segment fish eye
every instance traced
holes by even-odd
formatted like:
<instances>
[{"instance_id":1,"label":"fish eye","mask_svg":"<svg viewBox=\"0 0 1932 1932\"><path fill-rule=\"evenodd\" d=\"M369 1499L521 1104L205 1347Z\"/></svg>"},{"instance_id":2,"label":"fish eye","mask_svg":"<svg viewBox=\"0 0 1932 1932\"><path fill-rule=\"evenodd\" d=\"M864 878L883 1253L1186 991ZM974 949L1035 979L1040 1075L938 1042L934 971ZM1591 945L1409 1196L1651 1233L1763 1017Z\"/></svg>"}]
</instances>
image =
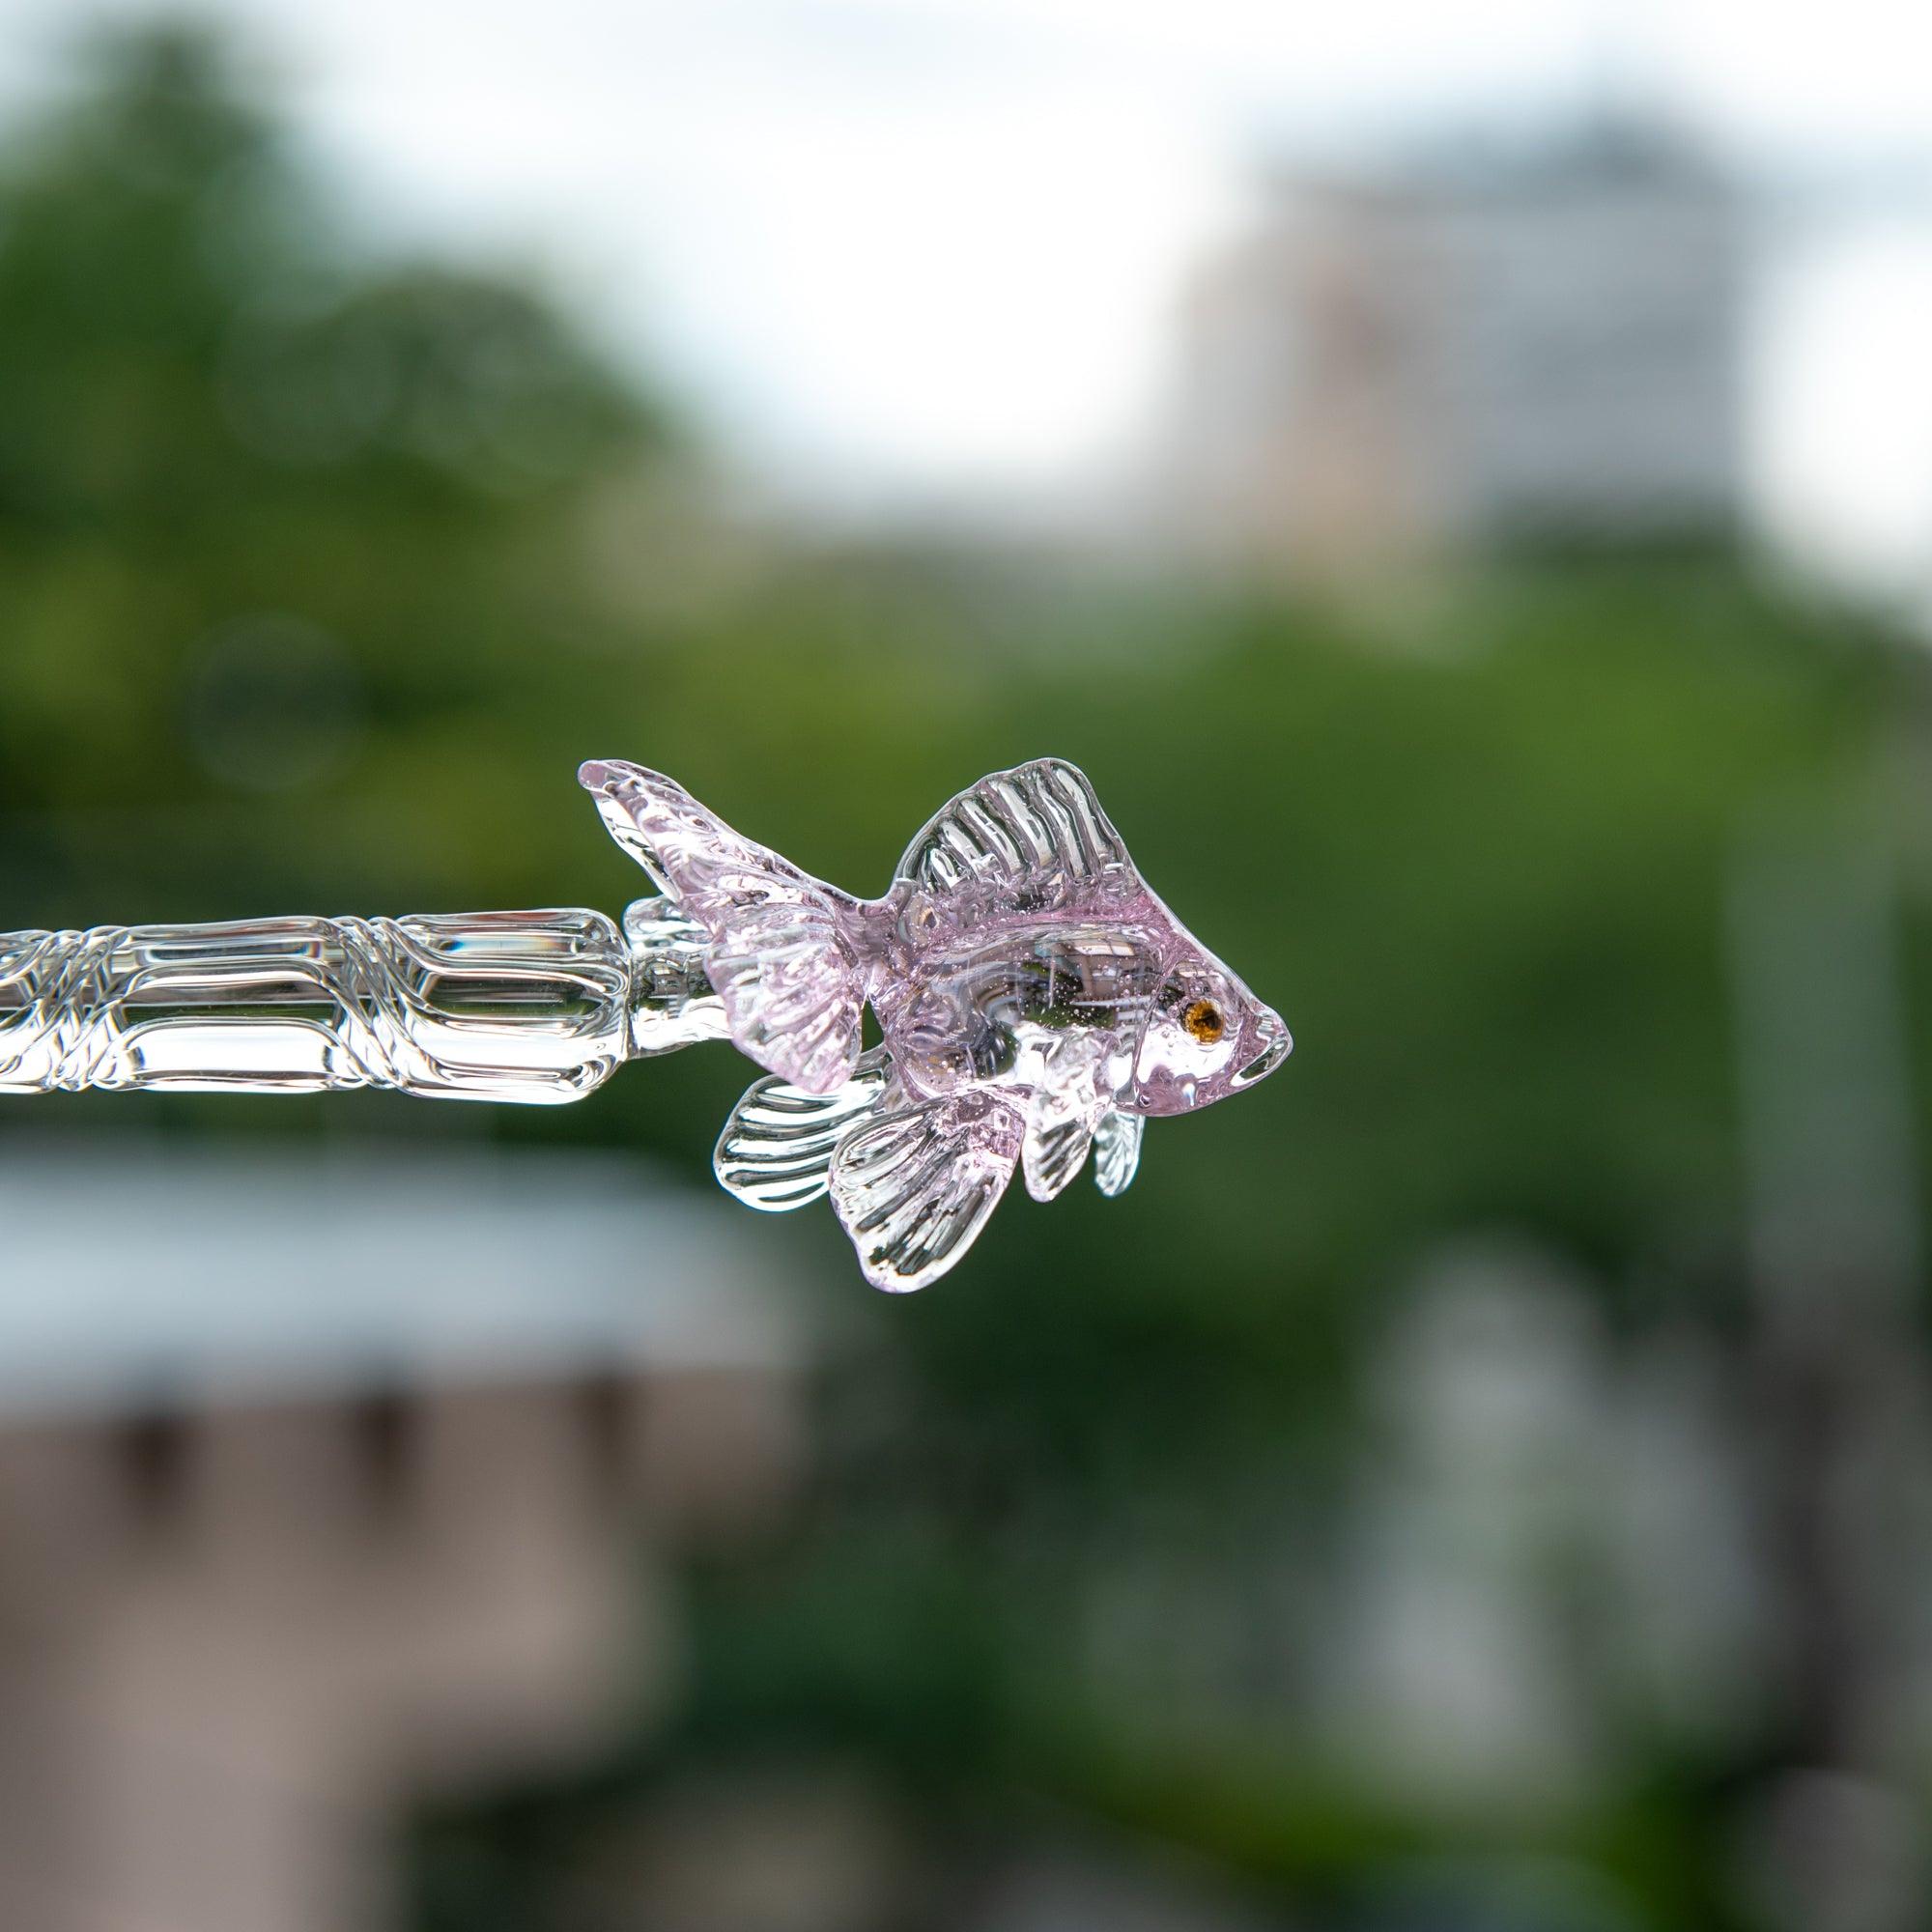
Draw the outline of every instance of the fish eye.
<instances>
[{"instance_id":1,"label":"fish eye","mask_svg":"<svg viewBox=\"0 0 1932 1932\"><path fill-rule=\"evenodd\" d=\"M1221 1009L1213 1000L1199 998L1190 1003L1181 1015L1181 1026L1197 1042L1208 1045L1218 1042L1226 1031L1226 1020Z\"/></svg>"}]
</instances>

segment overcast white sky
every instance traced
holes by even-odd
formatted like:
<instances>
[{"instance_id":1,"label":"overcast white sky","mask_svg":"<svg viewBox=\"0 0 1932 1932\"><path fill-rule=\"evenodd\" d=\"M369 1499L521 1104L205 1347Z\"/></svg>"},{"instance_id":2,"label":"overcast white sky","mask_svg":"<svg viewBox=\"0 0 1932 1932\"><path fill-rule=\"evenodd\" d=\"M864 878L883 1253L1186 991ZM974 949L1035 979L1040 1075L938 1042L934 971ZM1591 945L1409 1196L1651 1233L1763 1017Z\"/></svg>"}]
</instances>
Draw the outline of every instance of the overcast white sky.
<instances>
[{"instance_id":1,"label":"overcast white sky","mask_svg":"<svg viewBox=\"0 0 1932 1932\"><path fill-rule=\"evenodd\" d=\"M591 300L619 345L649 344L760 471L842 502L904 498L1019 499L1122 463L1157 408L1176 292L1190 263L1239 221L1256 159L1273 147L1323 155L1479 125L1549 122L1613 95L1639 99L1697 128L1767 185L1756 356L1756 483L1768 521L1821 555L1932 583L1932 11L1889 0L1781 7L1751 0L1367 0L1301 7L1274 0L203 0L202 10L242 19L281 65L288 97L310 139L372 219L546 265ZM156 12L147 0L0 0L0 103L50 81L61 36L91 15Z\"/></svg>"}]
</instances>

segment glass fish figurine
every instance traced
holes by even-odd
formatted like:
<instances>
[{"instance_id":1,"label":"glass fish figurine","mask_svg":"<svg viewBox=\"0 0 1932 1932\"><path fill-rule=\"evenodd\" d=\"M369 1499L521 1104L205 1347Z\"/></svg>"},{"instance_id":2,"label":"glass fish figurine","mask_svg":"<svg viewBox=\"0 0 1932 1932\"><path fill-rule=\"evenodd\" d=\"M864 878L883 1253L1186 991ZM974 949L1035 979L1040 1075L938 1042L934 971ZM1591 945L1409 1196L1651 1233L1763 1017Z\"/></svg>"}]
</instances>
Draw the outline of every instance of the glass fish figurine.
<instances>
[{"instance_id":1,"label":"glass fish figurine","mask_svg":"<svg viewBox=\"0 0 1932 1932\"><path fill-rule=\"evenodd\" d=\"M703 964L736 1046L770 1072L741 1098L719 1141L714 1165L722 1185L752 1208L788 1211L828 1193L869 1282L888 1291L919 1290L949 1270L968 1250L1019 1166L1035 1200L1053 1200L1093 1157L1099 1189L1117 1196L1134 1178L1147 1119L1193 1112L1252 1085L1279 1065L1293 1046L1284 1021L1184 928L1144 882L1083 773L1064 760L1040 759L987 777L955 797L913 838L882 898L858 900L732 830L668 777L624 761L589 761L579 771L613 836L704 935ZM884 1043L862 1053L862 1009L870 1003Z\"/></svg>"},{"instance_id":2,"label":"glass fish figurine","mask_svg":"<svg viewBox=\"0 0 1932 1932\"><path fill-rule=\"evenodd\" d=\"M579 772L611 831L660 889L615 921L587 908L379 918L294 918L0 934L0 1093L43 1094L85 1088L292 1093L376 1086L428 1097L553 1104L582 1099L626 1062L726 1037L766 1070L731 1113L714 1156L720 1181L760 1210L793 1209L828 1193L869 1282L895 1292L924 1287L963 1258L1018 1167L1037 1200L1056 1197L1091 1157L1101 1191L1118 1195L1134 1177L1146 1120L1208 1106L1273 1071L1292 1047L1283 1021L1183 928L1143 881L1082 773L1047 758L989 776L953 798L913 839L882 898L860 900L727 827L670 779L625 761L591 761ZM883 1044L862 1051L862 1012L870 1004Z\"/></svg>"}]
</instances>

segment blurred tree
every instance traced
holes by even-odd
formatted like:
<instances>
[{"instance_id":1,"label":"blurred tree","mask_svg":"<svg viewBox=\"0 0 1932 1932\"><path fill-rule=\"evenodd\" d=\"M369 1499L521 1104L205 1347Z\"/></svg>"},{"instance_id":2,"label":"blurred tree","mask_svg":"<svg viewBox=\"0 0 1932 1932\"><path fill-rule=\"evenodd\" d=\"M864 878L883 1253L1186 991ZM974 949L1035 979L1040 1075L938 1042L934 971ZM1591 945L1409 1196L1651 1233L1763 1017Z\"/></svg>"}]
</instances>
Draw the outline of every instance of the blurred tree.
<instances>
[{"instance_id":1,"label":"blurred tree","mask_svg":"<svg viewBox=\"0 0 1932 1932\"><path fill-rule=\"evenodd\" d=\"M676 441L667 411L605 365L547 300L518 284L427 263L370 259L336 233L327 201L293 163L282 128L249 96L229 47L205 30L163 28L108 36L85 50L79 97L14 145L0 179L0 364L9 374L0 425L0 617L8 637L0 708L0 800L62 813L48 833L71 863L44 867L43 915L98 917L160 898L328 884L331 855L370 838L351 825L304 841L248 794L309 796L359 751L359 781L409 747L434 770L450 716L502 698L560 633L597 629L580 590L582 504L599 488L664 463ZM302 724L312 688L330 743L232 762L222 751L250 735L249 702L269 693L270 740ZM123 799L169 820L171 838L128 867ZM441 861L482 842L433 832Z\"/></svg>"}]
</instances>

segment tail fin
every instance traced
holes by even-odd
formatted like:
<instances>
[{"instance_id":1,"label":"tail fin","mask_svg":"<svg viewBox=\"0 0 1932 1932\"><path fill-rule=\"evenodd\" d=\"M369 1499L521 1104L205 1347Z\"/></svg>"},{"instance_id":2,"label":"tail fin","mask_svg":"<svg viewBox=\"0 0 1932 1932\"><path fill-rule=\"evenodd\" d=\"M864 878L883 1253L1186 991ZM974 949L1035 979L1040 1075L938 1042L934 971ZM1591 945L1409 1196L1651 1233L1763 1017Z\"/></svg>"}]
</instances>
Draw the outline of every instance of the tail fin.
<instances>
[{"instance_id":1,"label":"tail fin","mask_svg":"<svg viewBox=\"0 0 1932 1932\"><path fill-rule=\"evenodd\" d=\"M809 1094L828 1094L851 1077L859 1056L864 978L842 927L843 895L724 823L670 779L624 760L588 761L578 772L613 837L707 934L705 971L723 1001L734 1043L748 1056Z\"/></svg>"},{"instance_id":2,"label":"tail fin","mask_svg":"<svg viewBox=\"0 0 1932 1932\"><path fill-rule=\"evenodd\" d=\"M828 1191L830 1167L839 1144L871 1115L891 1105L894 1086L890 1053L882 1046L863 1054L853 1077L827 1094L812 1094L771 1075L754 1083L741 1098L722 1132L714 1156L714 1170L722 1185L746 1205L766 1211L787 1211L814 1202Z\"/></svg>"}]
</instances>

